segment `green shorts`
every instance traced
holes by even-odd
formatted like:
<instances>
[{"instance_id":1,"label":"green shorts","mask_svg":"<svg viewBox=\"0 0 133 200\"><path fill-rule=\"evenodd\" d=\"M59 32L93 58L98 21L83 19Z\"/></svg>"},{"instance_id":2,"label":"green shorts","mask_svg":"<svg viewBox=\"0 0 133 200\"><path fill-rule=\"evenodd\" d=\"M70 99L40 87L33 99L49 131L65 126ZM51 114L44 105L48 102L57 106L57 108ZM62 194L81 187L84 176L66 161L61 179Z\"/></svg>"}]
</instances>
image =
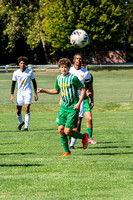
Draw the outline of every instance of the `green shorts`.
<instances>
[{"instance_id":1,"label":"green shorts","mask_svg":"<svg viewBox=\"0 0 133 200\"><path fill-rule=\"evenodd\" d=\"M69 109L71 110L64 109L61 107L58 113L57 120L56 118L56 122L58 125L62 125L66 127L67 128L76 128L77 126L78 116L79 112L74 110L75 109Z\"/></svg>"},{"instance_id":2,"label":"green shorts","mask_svg":"<svg viewBox=\"0 0 133 200\"><path fill-rule=\"evenodd\" d=\"M87 112L91 112L90 104L89 103L89 99L87 98L85 99L84 100L84 113Z\"/></svg>"}]
</instances>

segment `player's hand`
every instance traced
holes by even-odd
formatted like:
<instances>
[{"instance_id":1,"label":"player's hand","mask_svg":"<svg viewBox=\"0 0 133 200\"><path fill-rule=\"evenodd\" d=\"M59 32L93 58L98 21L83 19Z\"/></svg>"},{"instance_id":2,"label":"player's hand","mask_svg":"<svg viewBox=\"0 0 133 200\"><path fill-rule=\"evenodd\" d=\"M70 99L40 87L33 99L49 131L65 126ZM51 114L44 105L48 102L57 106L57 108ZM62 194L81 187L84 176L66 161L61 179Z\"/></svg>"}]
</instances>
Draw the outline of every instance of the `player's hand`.
<instances>
[{"instance_id":1,"label":"player's hand","mask_svg":"<svg viewBox=\"0 0 133 200\"><path fill-rule=\"evenodd\" d=\"M79 109L79 104L75 104L74 106L74 110L78 111Z\"/></svg>"},{"instance_id":2,"label":"player's hand","mask_svg":"<svg viewBox=\"0 0 133 200\"><path fill-rule=\"evenodd\" d=\"M35 101L39 100L38 99L38 97L36 93L35 94Z\"/></svg>"},{"instance_id":3,"label":"player's hand","mask_svg":"<svg viewBox=\"0 0 133 200\"><path fill-rule=\"evenodd\" d=\"M60 98L59 104L61 107L62 103L62 98Z\"/></svg>"},{"instance_id":4,"label":"player's hand","mask_svg":"<svg viewBox=\"0 0 133 200\"><path fill-rule=\"evenodd\" d=\"M43 91L43 89L41 88L37 88L37 93L42 93Z\"/></svg>"},{"instance_id":5,"label":"player's hand","mask_svg":"<svg viewBox=\"0 0 133 200\"><path fill-rule=\"evenodd\" d=\"M89 97L90 99L91 95L91 92L88 90L86 90L86 94L88 98Z\"/></svg>"},{"instance_id":6,"label":"player's hand","mask_svg":"<svg viewBox=\"0 0 133 200\"><path fill-rule=\"evenodd\" d=\"M14 102L14 98L12 94L10 100L13 104Z\"/></svg>"},{"instance_id":7,"label":"player's hand","mask_svg":"<svg viewBox=\"0 0 133 200\"><path fill-rule=\"evenodd\" d=\"M94 103L92 101L90 104L90 108L93 109L94 105Z\"/></svg>"}]
</instances>

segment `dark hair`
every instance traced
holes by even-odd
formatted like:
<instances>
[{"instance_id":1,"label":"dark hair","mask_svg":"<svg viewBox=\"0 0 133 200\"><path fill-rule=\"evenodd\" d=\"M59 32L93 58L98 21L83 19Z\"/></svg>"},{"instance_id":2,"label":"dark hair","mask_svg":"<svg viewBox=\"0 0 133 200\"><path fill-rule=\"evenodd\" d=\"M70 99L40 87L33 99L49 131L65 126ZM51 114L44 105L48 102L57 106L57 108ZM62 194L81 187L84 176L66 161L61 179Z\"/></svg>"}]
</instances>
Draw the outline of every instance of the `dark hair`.
<instances>
[{"instance_id":1,"label":"dark hair","mask_svg":"<svg viewBox=\"0 0 133 200\"><path fill-rule=\"evenodd\" d=\"M24 61L27 65L28 61L28 58L24 56L20 56L18 59L18 63L21 63L19 62Z\"/></svg>"},{"instance_id":2,"label":"dark hair","mask_svg":"<svg viewBox=\"0 0 133 200\"><path fill-rule=\"evenodd\" d=\"M76 53L75 55L74 53L73 60L75 57L76 56L80 55L82 58L83 60L83 55L80 53Z\"/></svg>"},{"instance_id":3,"label":"dark hair","mask_svg":"<svg viewBox=\"0 0 133 200\"><path fill-rule=\"evenodd\" d=\"M61 65L66 65L64 66L70 67L71 65L71 61L67 58L63 58L59 60L58 63L59 69Z\"/></svg>"}]
</instances>

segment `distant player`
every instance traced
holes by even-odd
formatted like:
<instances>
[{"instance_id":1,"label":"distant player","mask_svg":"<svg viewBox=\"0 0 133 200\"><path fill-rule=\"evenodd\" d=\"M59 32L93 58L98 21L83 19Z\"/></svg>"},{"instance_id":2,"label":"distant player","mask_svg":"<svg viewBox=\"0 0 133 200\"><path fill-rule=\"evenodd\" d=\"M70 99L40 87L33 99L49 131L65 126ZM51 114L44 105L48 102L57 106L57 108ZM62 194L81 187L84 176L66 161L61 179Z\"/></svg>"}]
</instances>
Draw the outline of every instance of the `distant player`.
<instances>
[{"instance_id":1,"label":"distant player","mask_svg":"<svg viewBox=\"0 0 133 200\"><path fill-rule=\"evenodd\" d=\"M38 99L37 92L37 84L34 75L32 71L26 68L26 65L28 61L28 58L23 56L22 56L18 58L18 62L20 67L20 69L16 70L13 74L11 89L11 99L10 99L13 104L14 100L14 96L13 96L15 88L16 83L17 81L17 90L16 107L17 116L19 123L19 125L17 129L19 132L24 124L26 125L25 126L24 131L28 131L28 129L30 118L30 107L32 98L32 94L31 79L32 81L35 93L35 101L39 100ZM21 114L22 107L25 103L25 124L24 122L22 118L22 112Z\"/></svg>"},{"instance_id":2,"label":"distant player","mask_svg":"<svg viewBox=\"0 0 133 200\"><path fill-rule=\"evenodd\" d=\"M83 99L85 94L85 90L84 86L79 80L77 77L69 73L69 71L71 64L70 60L66 58L63 58L59 60L58 65L61 72L61 75L58 76L56 82L55 89L50 89L52 90L38 88L37 91L39 93L57 94L61 93L62 99L63 101L57 116L56 123L59 125L58 130L60 134L61 142L62 145L64 149L64 154L63 152L62 156L66 156L71 154L68 144L68 140L67 136L73 136L71 137L82 139L83 150L84 149L86 149L88 145L88 134L82 134L76 131L71 130L76 127L77 127L78 116L79 110L80 105ZM78 90L82 91L81 92L80 99L78 94Z\"/></svg>"},{"instance_id":3,"label":"distant player","mask_svg":"<svg viewBox=\"0 0 133 200\"><path fill-rule=\"evenodd\" d=\"M79 115L77 127L78 128L74 129L80 132L82 119L85 115L87 122L87 132L89 136L89 138L88 142L92 144L96 144L97 143L93 140L92 135L93 130L92 123L92 118L91 109L92 109L94 105L93 90L93 79L92 75L84 68L80 66L83 65L83 59L81 54L78 53L74 55L74 59L73 60L74 64L70 69L70 73L71 73L79 78L80 81L84 84L85 84L86 92L85 98L84 99L82 103L81 103ZM74 149L75 144L77 140L78 139L72 138L71 139L70 148L73 149ZM91 101L89 104L89 97ZM79 90L79 94L80 96L80 92Z\"/></svg>"}]
</instances>

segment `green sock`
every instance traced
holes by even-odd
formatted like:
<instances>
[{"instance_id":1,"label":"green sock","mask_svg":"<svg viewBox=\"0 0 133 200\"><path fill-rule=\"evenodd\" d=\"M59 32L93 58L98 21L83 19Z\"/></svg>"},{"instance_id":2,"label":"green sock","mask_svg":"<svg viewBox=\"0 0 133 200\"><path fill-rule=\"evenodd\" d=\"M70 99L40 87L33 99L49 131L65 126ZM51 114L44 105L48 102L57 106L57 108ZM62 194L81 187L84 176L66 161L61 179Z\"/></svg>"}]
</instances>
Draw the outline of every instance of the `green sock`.
<instances>
[{"instance_id":1,"label":"green sock","mask_svg":"<svg viewBox=\"0 0 133 200\"><path fill-rule=\"evenodd\" d=\"M66 135L64 136L60 136L62 147L63 145L64 151L69 153L71 151L69 149L67 136Z\"/></svg>"},{"instance_id":2,"label":"green sock","mask_svg":"<svg viewBox=\"0 0 133 200\"><path fill-rule=\"evenodd\" d=\"M86 137L85 135L80 133L76 131L72 131L72 137L76 138L83 139Z\"/></svg>"},{"instance_id":3,"label":"green sock","mask_svg":"<svg viewBox=\"0 0 133 200\"><path fill-rule=\"evenodd\" d=\"M92 128L87 128L87 132L89 135L89 139L92 138Z\"/></svg>"},{"instance_id":4,"label":"green sock","mask_svg":"<svg viewBox=\"0 0 133 200\"><path fill-rule=\"evenodd\" d=\"M71 142L71 136L67 136L68 141Z\"/></svg>"}]
</instances>

